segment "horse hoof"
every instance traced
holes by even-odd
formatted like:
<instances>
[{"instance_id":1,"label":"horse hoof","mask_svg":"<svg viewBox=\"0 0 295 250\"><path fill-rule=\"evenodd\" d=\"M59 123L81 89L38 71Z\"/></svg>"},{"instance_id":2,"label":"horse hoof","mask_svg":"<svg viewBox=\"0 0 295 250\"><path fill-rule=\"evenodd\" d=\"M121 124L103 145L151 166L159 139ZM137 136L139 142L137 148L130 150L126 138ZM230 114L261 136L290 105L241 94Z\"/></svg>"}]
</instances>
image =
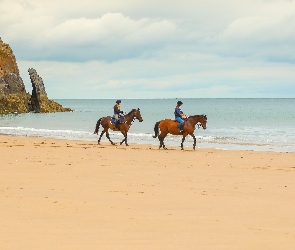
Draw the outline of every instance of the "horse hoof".
<instances>
[{"instance_id":1,"label":"horse hoof","mask_svg":"<svg viewBox=\"0 0 295 250\"><path fill-rule=\"evenodd\" d=\"M182 147L181 150L184 150Z\"/></svg>"}]
</instances>

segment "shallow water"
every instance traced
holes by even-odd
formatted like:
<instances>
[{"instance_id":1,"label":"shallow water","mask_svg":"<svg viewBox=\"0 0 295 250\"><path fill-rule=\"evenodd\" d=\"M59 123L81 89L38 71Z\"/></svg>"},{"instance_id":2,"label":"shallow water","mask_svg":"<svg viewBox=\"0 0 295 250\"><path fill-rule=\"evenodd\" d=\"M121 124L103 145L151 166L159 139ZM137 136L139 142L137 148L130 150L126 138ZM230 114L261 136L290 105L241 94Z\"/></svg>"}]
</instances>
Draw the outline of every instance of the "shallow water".
<instances>
[{"instance_id":1,"label":"shallow water","mask_svg":"<svg viewBox=\"0 0 295 250\"><path fill-rule=\"evenodd\" d=\"M212 99L208 98L202 99L191 98L189 99L180 99L183 101L182 110L188 115L195 115L206 114L208 118L207 129L196 129L197 147L205 148L239 149L290 152L295 152L295 99ZM112 115L115 100L105 99L60 99L55 101L74 110L74 112L62 113L39 114L35 113L0 115L0 133L9 135L32 136L96 141L99 137L93 134L96 122L100 117ZM136 119L128 132L128 143L134 143L159 144L158 139L152 138L155 122L167 118L175 119L173 113L177 99L122 99L121 109L127 112L134 108L140 108L144 120L141 124ZM180 145L181 136L168 135L165 140L166 145ZM118 132L110 132L111 139L116 142L121 141L124 137ZM183 145L191 148L193 140L189 135ZM104 136L102 141L108 141Z\"/></svg>"}]
</instances>

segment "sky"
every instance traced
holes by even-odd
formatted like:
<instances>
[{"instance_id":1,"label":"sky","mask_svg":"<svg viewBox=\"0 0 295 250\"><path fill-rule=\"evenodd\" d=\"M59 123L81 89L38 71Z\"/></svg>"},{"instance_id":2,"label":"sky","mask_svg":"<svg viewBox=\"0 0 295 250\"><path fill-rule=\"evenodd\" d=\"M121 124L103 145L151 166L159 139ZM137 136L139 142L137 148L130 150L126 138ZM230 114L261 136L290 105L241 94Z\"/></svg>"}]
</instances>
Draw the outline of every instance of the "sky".
<instances>
[{"instance_id":1,"label":"sky","mask_svg":"<svg viewBox=\"0 0 295 250\"><path fill-rule=\"evenodd\" d=\"M28 72L28 68L34 68L43 80L49 99L77 98L94 99L108 98L112 99L137 98L295 98L295 0L172 0L123 0L62 0L0 0L0 36L4 42L10 45L15 55L21 76L26 86L27 91L31 92L31 84Z\"/></svg>"}]
</instances>

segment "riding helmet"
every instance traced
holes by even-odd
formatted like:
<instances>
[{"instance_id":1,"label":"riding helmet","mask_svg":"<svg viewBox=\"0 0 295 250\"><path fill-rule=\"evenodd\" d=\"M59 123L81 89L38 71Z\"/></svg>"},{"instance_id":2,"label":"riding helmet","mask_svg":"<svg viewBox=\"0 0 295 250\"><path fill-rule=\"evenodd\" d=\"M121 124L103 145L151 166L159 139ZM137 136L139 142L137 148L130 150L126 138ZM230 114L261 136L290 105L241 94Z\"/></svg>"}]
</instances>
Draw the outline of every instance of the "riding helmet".
<instances>
[{"instance_id":1,"label":"riding helmet","mask_svg":"<svg viewBox=\"0 0 295 250\"><path fill-rule=\"evenodd\" d=\"M117 100L116 103L121 103L121 100Z\"/></svg>"},{"instance_id":2,"label":"riding helmet","mask_svg":"<svg viewBox=\"0 0 295 250\"><path fill-rule=\"evenodd\" d=\"M182 101L178 101L177 103L178 105L182 105L183 104Z\"/></svg>"}]
</instances>

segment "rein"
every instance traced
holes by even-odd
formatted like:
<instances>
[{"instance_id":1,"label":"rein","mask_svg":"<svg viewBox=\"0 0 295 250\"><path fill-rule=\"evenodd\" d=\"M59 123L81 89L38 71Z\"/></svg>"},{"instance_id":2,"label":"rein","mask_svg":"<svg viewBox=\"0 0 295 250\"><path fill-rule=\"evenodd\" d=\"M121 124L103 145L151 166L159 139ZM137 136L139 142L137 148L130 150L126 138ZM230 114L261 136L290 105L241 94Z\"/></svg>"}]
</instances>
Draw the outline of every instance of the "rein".
<instances>
[{"instance_id":1,"label":"rein","mask_svg":"<svg viewBox=\"0 0 295 250\"><path fill-rule=\"evenodd\" d=\"M198 126L198 130L200 127L203 127L202 124L203 123L197 122L196 125ZM195 116L190 116L185 119L186 122L189 118L190 117L201 116L205 116L203 115L193 115Z\"/></svg>"}]
</instances>

